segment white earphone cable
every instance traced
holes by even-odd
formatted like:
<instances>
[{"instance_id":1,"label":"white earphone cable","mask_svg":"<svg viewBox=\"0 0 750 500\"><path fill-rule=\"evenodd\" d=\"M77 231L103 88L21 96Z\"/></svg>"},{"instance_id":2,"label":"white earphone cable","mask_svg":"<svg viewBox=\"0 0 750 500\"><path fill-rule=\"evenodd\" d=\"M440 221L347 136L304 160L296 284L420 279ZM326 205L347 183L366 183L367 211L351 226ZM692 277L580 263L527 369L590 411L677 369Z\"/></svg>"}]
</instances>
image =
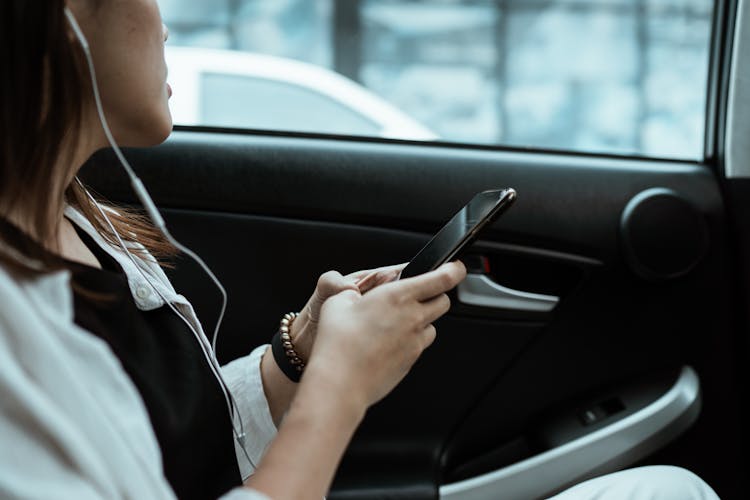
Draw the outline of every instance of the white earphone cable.
<instances>
[{"instance_id":1,"label":"white earphone cable","mask_svg":"<svg viewBox=\"0 0 750 500\"><path fill-rule=\"evenodd\" d=\"M86 59L90 75L95 104L104 133L116 156L128 175L135 193L154 224L171 244L197 262L216 285L222 296L222 306L214 329L211 345L207 346L208 342L178 310L163 295L153 284L129 250L105 212L76 176L76 180L97 208L118 241L120 246L142 276L172 311L186 323L198 342L211 368L212 372L219 382L229 410L233 432L238 443L248 461L255 470L256 466L245 449L245 435L242 417L231 393L222 377L216 356L216 347L219 330L226 310L227 300L226 290L212 271L198 255L175 239L167 229L166 224L142 182L137 176L114 139L105 116L97 81L93 60L87 40L71 11L65 6L64 11L69 23L81 45ZM235 422L235 413L240 427L238 430Z\"/></svg>"}]
</instances>

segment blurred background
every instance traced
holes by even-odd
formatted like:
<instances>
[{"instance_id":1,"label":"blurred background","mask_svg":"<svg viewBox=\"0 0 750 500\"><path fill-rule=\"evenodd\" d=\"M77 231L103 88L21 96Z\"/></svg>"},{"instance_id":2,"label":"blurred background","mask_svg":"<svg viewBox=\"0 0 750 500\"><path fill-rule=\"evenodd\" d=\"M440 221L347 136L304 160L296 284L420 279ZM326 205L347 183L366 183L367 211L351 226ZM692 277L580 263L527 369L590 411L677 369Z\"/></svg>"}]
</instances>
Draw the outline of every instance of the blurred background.
<instances>
[{"instance_id":1,"label":"blurred background","mask_svg":"<svg viewBox=\"0 0 750 500\"><path fill-rule=\"evenodd\" d=\"M171 32L168 46L216 49L268 55L304 62L341 74L397 108L444 141L702 160L713 1L702 0L159 0L164 19ZM274 128L273 110L281 114L284 101L295 99L273 86L246 85L248 92L265 96L258 103L240 98L241 86L219 79L223 71L214 67L205 71L194 94L196 113L178 123L256 128L265 128L264 122L247 118L264 105L270 109L268 128ZM286 85L311 88L325 76L285 70L283 65L276 71L286 74ZM251 72L253 67L276 67L269 62L238 59L232 66ZM295 106L300 130L308 130L301 115L317 115L312 105ZM379 134L348 124L348 130L355 135ZM180 75L178 59L170 63L170 75ZM200 67L199 55L182 59ZM330 100L345 92L332 87ZM178 96L181 82L170 79ZM178 98L172 105L189 106ZM318 87L313 92L324 95L327 90ZM361 113L379 114L376 108Z\"/></svg>"}]
</instances>

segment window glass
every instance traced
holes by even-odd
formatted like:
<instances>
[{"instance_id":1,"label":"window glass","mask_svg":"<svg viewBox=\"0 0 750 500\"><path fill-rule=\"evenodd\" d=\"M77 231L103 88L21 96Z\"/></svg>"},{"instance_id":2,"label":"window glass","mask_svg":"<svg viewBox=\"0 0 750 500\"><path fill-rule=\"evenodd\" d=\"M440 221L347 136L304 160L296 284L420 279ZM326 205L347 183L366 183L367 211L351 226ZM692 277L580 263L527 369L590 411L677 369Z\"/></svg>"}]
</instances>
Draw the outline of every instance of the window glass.
<instances>
[{"instance_id":1,"label":"window glass","mask_svg":"<svg viewBox=\"0 0 750 500\"><path fill-rule=\"evenodd\" d=\"M706 0L160 0L163 14L171 33L167 55L175 97L172 102L176 123L324 132L525 147L691 159L702 159L713 1ZM181 47L214 49L208 57L176 57L169 52ZM212 66L210 61L225 57L229 61L222 70ZM267 56L262 62L241 58L249 54ZM322 120L320 109L330 107L330 119ZM286 68L288 62L301 64L299 71Z\"/></svg>"},{"instance_id":2,"label":"window glass","mask_svg":"<svg viewBox=\"0 0 750 500\"><path fill-rule=\"evenodd\" d=\"M379 126L362 114L312 89L276 80L221 74L206 73L202 75L200 101L201 110L200 118L205 123L231 127L343 134L355 129L364 135L373 135L379 133ZM305 114L304 119L299 118L301 113Z\"/></svg>"}]
</instances>

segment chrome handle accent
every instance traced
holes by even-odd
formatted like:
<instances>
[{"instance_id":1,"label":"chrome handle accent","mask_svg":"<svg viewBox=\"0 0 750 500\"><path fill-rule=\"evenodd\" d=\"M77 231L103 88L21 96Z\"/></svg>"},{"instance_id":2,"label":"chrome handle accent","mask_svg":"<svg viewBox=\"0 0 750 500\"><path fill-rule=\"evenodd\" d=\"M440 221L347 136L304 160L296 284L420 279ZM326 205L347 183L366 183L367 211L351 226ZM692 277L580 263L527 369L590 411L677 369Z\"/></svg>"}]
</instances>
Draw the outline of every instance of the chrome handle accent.
<instances>
[{"instance_id":1,"label":"chrome handle accent","mask_svg":"<svg viewBox=\"0 0 750 500\"><path fill-rule=\"evenodd\" d=\"M559 301L559 297L518 291L503 286L493 281L485 274L469 273L466 278L457 288L458 299L462 303L470 305L500 309L529 312L550 312L556 307Z\"/></svg>"},{"instance_id":2,"label":"chrome handle accent","mask_svg":"<svg viewBox=\"0 0 750 500\"><path fill-rule=\"evenodd\" d=\"M689 366L684 366L675 384L662 396L644 408L613 423L567 443L493 472L440 487L440 500L472 500L545 498L563 488L602 473L611 472L635 463L661 447L692 425L700 411L701 404L699 379L695 371Z\"/></svg>"}]
</instances>

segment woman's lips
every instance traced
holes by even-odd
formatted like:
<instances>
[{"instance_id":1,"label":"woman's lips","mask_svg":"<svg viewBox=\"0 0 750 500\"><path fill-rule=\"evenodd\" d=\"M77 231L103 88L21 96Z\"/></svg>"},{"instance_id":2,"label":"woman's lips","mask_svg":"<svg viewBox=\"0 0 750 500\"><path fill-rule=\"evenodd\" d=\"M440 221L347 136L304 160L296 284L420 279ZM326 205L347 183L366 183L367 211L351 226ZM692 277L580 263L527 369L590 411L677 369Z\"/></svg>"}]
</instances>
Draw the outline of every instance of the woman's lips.
<instances>
[{"instance_id":1,"label":"woman's lips","mask_svg":"<svg viewBox=\"0 0 750 500\"><path fill-rule=\"evenodd\" d=\"M171 86L168 82L167 85L167 89L168 97L171 97L173 93Z\"/></svg>"}]
</instances>

